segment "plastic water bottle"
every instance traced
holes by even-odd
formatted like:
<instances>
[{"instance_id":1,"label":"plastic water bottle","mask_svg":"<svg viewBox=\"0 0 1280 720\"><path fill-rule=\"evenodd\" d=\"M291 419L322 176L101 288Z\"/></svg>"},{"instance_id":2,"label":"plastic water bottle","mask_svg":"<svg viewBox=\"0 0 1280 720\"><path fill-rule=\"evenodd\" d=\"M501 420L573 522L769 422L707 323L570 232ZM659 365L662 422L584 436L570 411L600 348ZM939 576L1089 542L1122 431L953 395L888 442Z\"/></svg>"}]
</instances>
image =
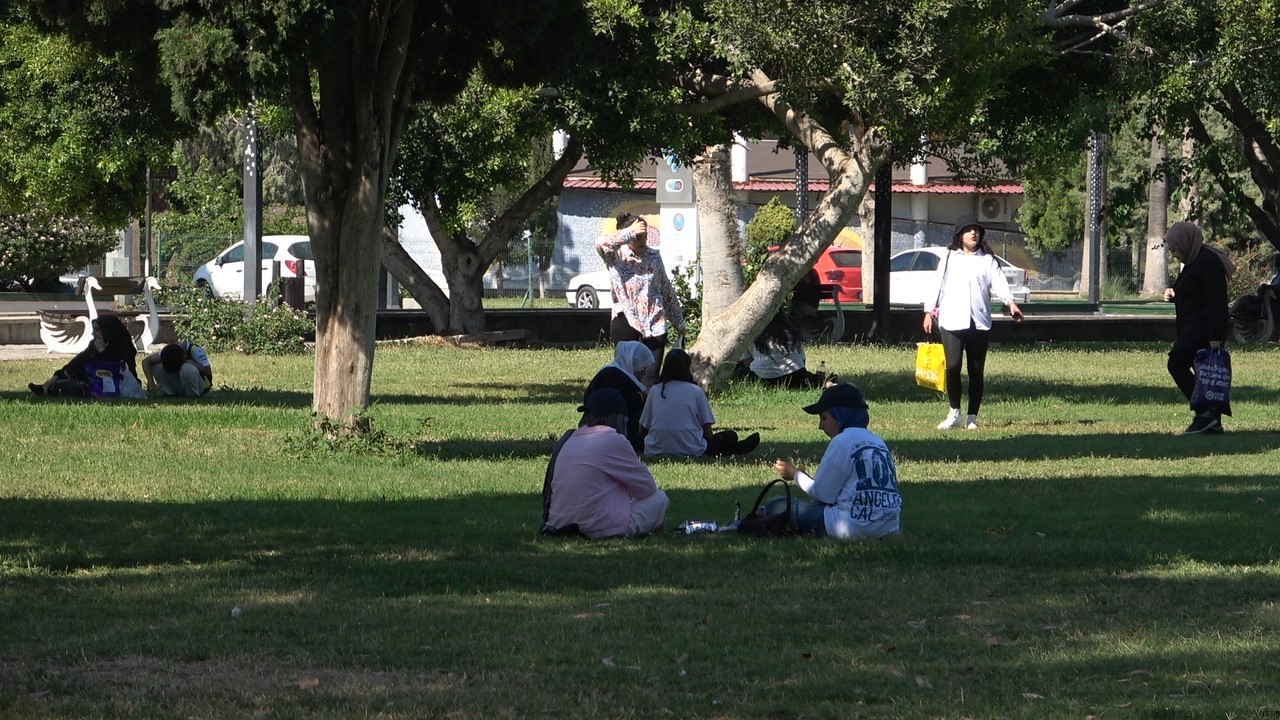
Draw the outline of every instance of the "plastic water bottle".
<instances>
[{"instance_id":1,"label":"plastic water bottle","mask_svg":"<svg viewBox=\"0 0 1280 720\"><path fill-rule=\"evenodd\" d=\"M728 523L720 524L717 528L716 532L731 532L736 530L741 521L741 502L734 500L734 511L733 520Z\"/></svg>"}]
</instances>

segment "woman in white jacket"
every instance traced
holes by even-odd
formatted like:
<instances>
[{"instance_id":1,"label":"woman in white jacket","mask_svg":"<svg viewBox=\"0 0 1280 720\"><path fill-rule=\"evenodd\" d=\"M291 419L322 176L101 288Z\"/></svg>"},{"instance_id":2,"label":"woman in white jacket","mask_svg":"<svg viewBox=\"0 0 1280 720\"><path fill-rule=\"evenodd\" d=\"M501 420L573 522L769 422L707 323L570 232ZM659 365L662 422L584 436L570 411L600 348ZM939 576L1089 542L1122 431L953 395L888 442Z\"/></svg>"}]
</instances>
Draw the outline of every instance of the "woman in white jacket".
<instances>
[{"instance_id":1,"label":"woman in white jacket","mask_svg":"<svg viewBox=\"0 0 1280 720\"><path fill-rule=\"evenodd\" d=\"M952 242L938 272L937 289L924 304L923 328L926 334L931 333L936 320L942 339L946 361L946 384L950 409L948 415L938 426L939 430L961 427L977 429L979 412L985 388L984 369L992 324L988 297L993 294L1005 304L1015 321L1021 321L1023 314L1012 297L1007 281L995 257L984 241L985 231L974 216L963 216L955 225ZM967 415L961 415L961 364L966 355L969 381Z\"/></svg>"}]
</instances>

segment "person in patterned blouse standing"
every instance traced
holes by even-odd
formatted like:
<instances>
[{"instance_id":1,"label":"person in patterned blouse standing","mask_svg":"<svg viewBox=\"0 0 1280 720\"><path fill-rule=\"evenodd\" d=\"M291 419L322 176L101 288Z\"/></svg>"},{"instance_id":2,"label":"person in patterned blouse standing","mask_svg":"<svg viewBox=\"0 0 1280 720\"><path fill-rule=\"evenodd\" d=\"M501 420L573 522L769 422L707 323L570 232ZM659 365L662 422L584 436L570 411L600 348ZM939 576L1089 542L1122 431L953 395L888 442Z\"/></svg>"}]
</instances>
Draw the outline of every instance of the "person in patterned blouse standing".
<instances>
[{"instance_id":1,"label":"person in patterned blouse standing","mask_svg":"<svg viewBox=\"0 0 1280 720\"><path fill-rule=\"evenodd\" d=\"M657 361L646 370L641 380L648 387L655 383L665 354L668 322L673 324L682 339L686 333L682 309L657 247L649 247L650 231L645 220L630 213L621 213L616 218L618 232L601 239L596 246L609 271L614 301L614 313L610 325L610 339L614 343L631 340L640 341L651 350Z\"/></svg>"}]
</instances>

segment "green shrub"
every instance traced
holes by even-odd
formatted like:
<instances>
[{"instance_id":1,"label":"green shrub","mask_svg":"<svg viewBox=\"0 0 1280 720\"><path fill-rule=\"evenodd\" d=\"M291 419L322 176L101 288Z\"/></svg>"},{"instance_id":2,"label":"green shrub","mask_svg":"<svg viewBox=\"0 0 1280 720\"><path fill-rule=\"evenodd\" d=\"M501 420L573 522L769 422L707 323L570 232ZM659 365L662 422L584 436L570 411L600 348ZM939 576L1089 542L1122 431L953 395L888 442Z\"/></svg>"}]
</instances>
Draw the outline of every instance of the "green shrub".
<instances>
[{"instance_id":1,"label":"green shrub","mask_svg":"<svg viewBox=\"0 0 1280 720\"><path fill-rule=\"evenodd\" d=\"M1269 282L1275 273L1272 262L1276 250L1269 246L1261 246L1252 248L1246 252L1230 252L1231 259L1237 264L1237 270L1230 279L1228 285L1229 300L1242 295L1252 293L1262 284Z\"/></svg>"},{"instance_id":2,"label":"green shrub","mask_svg":"<svg viewBox=\"0 0 1280 720\"><path fill-rule=\"evenodd\" d=\"M178 336L214 351L234 351L246 354L287 355L307 352L305 341L314 334L314 322L307 313L293 309L275 299L278 295L274 282L246 318L246 305L241 301L215 299L196 289L188 288L164 291L161 304L182 308L182 314L175 325Z\"/></svg>"},{"instance_id":3,"label":"green shrub","mask_svg":"<svg viewBox=\"0 0 1280 720\"><path fill-rule=\"evenodd\" d=\"M686 339L686 344L692 344L697 338L700 332L701 318L701 283L694 281L695 268L700 265L700 260L694 264L677 268L673 273L672 281L677 297L680 301L687 330ZM676 336L676 330L674 326L669 326L668 333L669 339L674 340Z\"/></svg>"},{"instance_id":4,"label":"green shrub","mask_svg":"<svg viewBox=\"0 0 1280 720\"><path fill-rule=\"evenodd\" d=\"M746 241L744 251L744 279L747 286L753 283L768 253L768 248L782 245L794 233L796 226L796 217L794 211L782 204L776 196L761 207L745 227Z\"/></svg>"},{"instance_id":5,"label":"green shrub","mask_svg":"<svg viewBox=\"0 0 1280 720\"><path fill-rule=\"evenodd\" d=\"M98 260L119 242L115 232L99 228L81 218L52 215L41 211L18 214L0 214L0 276L22 285L25 291L57 291L59 287L58 275L86 265Z\"/></svg>"}]
</instances>

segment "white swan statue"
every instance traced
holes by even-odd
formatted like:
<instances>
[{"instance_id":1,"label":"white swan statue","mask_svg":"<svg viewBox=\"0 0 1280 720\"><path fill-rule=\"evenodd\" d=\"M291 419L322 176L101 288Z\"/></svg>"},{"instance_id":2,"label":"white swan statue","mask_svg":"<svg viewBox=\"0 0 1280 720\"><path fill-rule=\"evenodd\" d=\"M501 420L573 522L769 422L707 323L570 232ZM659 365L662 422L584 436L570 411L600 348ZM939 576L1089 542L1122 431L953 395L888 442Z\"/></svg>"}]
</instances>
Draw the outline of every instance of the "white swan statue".
<instances>
[{"instance_id":1,"label":"white swan statue","mask_svg":"<svg viewBox=\"0 0 1280 720\"><path fill-rule=\"evenodd\" d=\"M89 276L84 279L86 301L88 308L88 316L78 316L68 324L54 322L42 318L41 322L40 335L50 353L54 352L72 354L77 354L88 347L93 338L92 324L98 315L92 292L102 288L95 277Z\"/></svg>"},{"instance_id":2,"label":"white swan statue","mask_svg":"<svg viewBox=\"0 0 1280 720\"><path fill-rule=\"evenodd\" d=\"M155 277L147 276L143 284L143 290L148 313L140 333L134 340L136 349L142 352L146 352L159 333L160 322L152 291L162 289Z\"/></svg>"}]
</instances>

